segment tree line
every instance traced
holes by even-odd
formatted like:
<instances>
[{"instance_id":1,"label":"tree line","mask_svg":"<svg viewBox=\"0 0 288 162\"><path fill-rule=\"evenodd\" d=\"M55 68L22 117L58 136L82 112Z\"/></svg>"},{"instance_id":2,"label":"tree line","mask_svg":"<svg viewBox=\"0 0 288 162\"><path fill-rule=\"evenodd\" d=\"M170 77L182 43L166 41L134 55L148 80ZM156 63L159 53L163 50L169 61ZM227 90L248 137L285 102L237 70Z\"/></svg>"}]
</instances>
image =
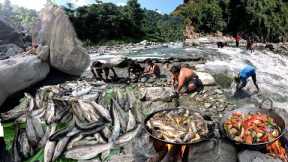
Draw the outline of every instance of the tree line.
<instances>
[{"instance_id":1,"label":"tree line","mask_svg":"<svg viewBox=\"0 0 288 162\"><path fill-rule=\"evenodd\" d=\"M229 34L241 34L241 37L254 39L256 41L266 42L267 41L271 42L288 41L288 34L287 36L288 29L288 0L189 0L186 4L179 7L174 11L173 15L180 16L185 20L185 24L189 24L194 26L197 32L204 33L210 33L218 31Z\"/></svg>"},{"instance_id":2,"label":"tree line","mask_svg":"<svg viewBox=\"0 0 288 162\"><path fill-rule=\"evenodd\" d=\"M141 8L141 7L137 0L129 0L125 6L118 6L112 3L105 3L100 1L96 1L96 3L86 6L75 8L74 9L73 4L67 4L64 8L66 12L69 16L74 26L76 31L79 38L87 42L94 44L103 43L111 41L124 42L136 42L144 39L152 41L175 41L183 39L183 20L181 17L173 16L165 14L161 14L156 11L149 10Z\"/></svg>"}]
</instances>

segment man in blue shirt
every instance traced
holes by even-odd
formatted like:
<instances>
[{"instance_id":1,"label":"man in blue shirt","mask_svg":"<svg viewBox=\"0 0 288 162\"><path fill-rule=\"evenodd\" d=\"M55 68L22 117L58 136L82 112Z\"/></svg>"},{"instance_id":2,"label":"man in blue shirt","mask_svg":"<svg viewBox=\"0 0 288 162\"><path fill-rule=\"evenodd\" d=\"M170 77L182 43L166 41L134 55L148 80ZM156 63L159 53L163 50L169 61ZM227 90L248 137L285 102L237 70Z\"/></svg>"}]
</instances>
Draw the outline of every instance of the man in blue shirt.
<instances>
[{"instance_id":1,"label":"man in blue shirt","mask_svg":"<svg viewBox=\"0 0 288 162\"><path fill-rule=\"evenodd\" d=\"M243 88L247 85L247 79L250 77L252 77L253 82L255 86L257 89L258 92L259 90L259 89L256 79L256 71L254 67L250 65L246 65L243 69L241 69L238 75L238 76L235 77L235 80L237 84L236 88L236 92L237 92Z\"/></svg>"}]
</instances>

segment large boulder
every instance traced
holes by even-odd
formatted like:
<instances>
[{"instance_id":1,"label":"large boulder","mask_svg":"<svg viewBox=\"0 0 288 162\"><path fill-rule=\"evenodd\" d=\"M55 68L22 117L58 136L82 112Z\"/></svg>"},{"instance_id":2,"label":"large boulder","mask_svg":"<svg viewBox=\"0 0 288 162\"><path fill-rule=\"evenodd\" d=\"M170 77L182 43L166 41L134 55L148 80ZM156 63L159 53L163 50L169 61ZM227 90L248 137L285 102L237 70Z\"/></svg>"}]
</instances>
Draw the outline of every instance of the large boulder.
<instances>
[{"instance_id":1,"label":"large boulder","mask_svg":"<svg viewBox=\"0 0 288 162\"><path fill-rule=\"evenodd\" d=\"M49 57L50 65L55 68L65 73L78 76L87 69L90 63L90 58L85 48L83 48L82 44L78 39L75 31L68 17L62 9L56 6L52 5L47 5L41 12L40 17L40 21L35 29L38 30L35 40L40 44L45 46L46 44L49 48L50 53Z\"/></svg>"},{"instance_id":2,"label":"large boulder","mask_svg":"<svg viewBox=\"0 0 288 162\"><path fill-rule=\"evenodd\" d=\"M35 56L27 56L23 57L21 56L17 56L6 60L0 60L0 88L1 86L0 93L0 105L4 102L7 97L16 92L24 89L39 81L43 80L47 75L48 74L50 69L48 64L43 62Z\"/></svg>"},{"instance_id":3,"label":"large boulder","mask_svg":"<svg viewBox=\"0 0 288 162\"><path fill-rule=\"evenodd\" d=\"M10 44L10 43L15 44L23 49L24 45L23 39L21 34L15 31L16 30L12 28L4 19L0 17L0 45L6 44Z\"/></svg>"}]
</instances>

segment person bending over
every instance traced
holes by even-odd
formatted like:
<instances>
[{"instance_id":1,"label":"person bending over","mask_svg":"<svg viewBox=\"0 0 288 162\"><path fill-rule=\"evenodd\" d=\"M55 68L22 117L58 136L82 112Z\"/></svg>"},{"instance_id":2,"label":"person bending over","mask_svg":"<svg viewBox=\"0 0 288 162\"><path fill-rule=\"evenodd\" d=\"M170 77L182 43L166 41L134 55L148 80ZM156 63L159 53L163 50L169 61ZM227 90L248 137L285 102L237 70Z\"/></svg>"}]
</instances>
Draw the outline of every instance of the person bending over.
<instances>
[{"instance_id":1,"label":"person bending over","mask_svg":"<svg viewBox=\"0 0 288 162\"><path fill-rule=\"evenodd\" d=\"M256 78L256 72L255 67L252 66L248 64L246 65L245 66L245 67L241 69L237 76L234 78L236 83L236 92L238 92L244 88L247 84L247 79L251 77L256 88L257 88L257 92L259 92L259 89Z\"/></svg>"},{"instance_id":2,"label":"person bending over","mask_svg":"<svg viewBox=\"0 0 288 162\"><path fill-rule=\"evenodd\" d=\"M92 63L91 68L91 72L92 72L95 79L98 80L108 81L109 74L110 70L113 72L114 76L113 78L115 79L119 78L118 77L112 65L107 63L108 64L104 64L99 61L96 61ZM102 74L104 70L105 76L105 80L102 75Z\"/></svg>"},{"instance_id":3,"label":"person bending over","mask_svg":"<svg viewBox=\"0 0 288 162\"><path fill-rule=\"evenodd\" d=\"M190 68L186 67L176 66L175 65L171 67L170 71L172 75L172 84L174 87L177 93L179 94L182 88L185 87L185 94L194 92L199 91L203 88L203 84L196 73Z\"/></svg>"}]
</instances>

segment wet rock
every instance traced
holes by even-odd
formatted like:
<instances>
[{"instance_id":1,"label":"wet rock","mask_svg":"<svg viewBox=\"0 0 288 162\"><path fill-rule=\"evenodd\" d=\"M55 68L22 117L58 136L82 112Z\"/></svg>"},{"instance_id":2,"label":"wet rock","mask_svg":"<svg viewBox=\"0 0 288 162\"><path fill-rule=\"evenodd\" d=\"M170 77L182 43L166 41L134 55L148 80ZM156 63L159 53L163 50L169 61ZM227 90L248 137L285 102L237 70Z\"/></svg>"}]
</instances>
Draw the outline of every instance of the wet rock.
<instances>
[{"instance_id":1,"label":"wet rock","mask_svg":"<svg viewBox=\"0 0 288 162\"><path fill-rule=\"evenodd\" d=\"M196 72L196 74L200 77L198 78L202 81L203 85L209 86L210 85L215 85L216 83L216 82L214 78L211 74L203 72Z\"/></svg>"},{"instance_id":2,"label":"wet rock","mask_svg":"<svg viewBox=\"0 0 288 162\"><path fill-rule=\"evenodd\" d=\"M260 152L254 151L253 151L246 150L238 154L238 158L239 162L282 162L282 160L278 159L276 159L268 155L264 154Z\"/></svg>"},{"instance_id":3,"label":"wet rock","mask_svg":"<svg viewBox=\"0 0 288 162\"><path fill-rule=\"evenodd\" d=\"M171 100L175 94L174 90L172 88L168 87L148 87L144 88L140 88L140 92L143 99L143 100L148 101L171 101Z\"/></svg>"},{"instance_id":4,"label":"wet rock","mask_svg":"<svg viewBox=\"0 0 288 162\"><path fill-rule=\"evenodd\" d=\"M237 157L236 148L230 143L224 140L211 139L211 140L195 144L189 148L188 161L203 162L237 162Z\"/></svg>"},{"instance_id":5,"label":"wet rock","mask_svg":"<svg viewBox=\"0 0 288 162\"><path fill-rule=\"evenodd\" d=\"M50 5L44 8L41 12L40 21L38 27L39 31L37 37L39 44L49 46L50 56L49 54L50 65L55 68L65 73L78 76L87 69L90 63L90 58L85 48L83 48L82 44L78 39L75 31L68 17L62 9L56 6Z\"/></svg>"},{"instance_id":6,"label":"wet rock","mask_svg":"<svg viewBox=\"0 0 288 162\"><path fill-rule=\"evenodd\" d=\"M1 86L0 93L0 105L4 102L6 98L16 92L28 87L37 82L42 80L46 77L49 72L50 68L49 68L48 64L44 63L39 59L35 56L27 56L23 57L19 56L18 57L14 57L6 60L0 61L0 88Z\"/></svg>"}]
</instances>

